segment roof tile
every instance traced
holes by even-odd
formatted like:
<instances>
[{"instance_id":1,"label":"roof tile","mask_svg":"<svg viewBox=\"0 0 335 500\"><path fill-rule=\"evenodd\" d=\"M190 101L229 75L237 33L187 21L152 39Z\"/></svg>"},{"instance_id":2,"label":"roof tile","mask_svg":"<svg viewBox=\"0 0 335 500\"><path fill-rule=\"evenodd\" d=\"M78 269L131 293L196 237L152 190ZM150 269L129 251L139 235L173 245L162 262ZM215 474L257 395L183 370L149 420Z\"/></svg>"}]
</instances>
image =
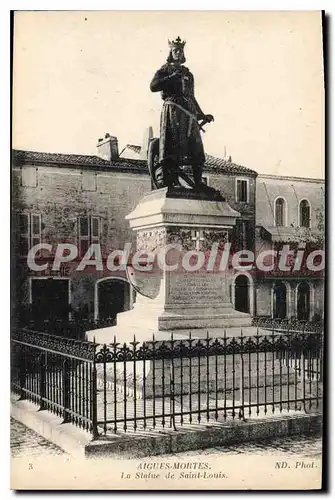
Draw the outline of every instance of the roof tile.
<instances>
[{"instance_id":1,"label":"roof tile","mask_svg":"<svg viewBox=\"0 0 335 500\"><path fill-rule=\"evenodd\" d=\"M133 159L121 157L117 160L107 161L95 155L85 155L61 153L51 153L22 150L13 150L13 157L14 163L19 164L30 162L45 163L55 163L61 165L85 166L100 167L114 169L130 169L147 170L146 161L138 159ZM254 176L258 174L255 171L227 160L206 154L205 170L219 173L230 174L241 174ZM126 147L138 154L142 151L140 146L130 144Z\"/></svg>"}]
</instances>

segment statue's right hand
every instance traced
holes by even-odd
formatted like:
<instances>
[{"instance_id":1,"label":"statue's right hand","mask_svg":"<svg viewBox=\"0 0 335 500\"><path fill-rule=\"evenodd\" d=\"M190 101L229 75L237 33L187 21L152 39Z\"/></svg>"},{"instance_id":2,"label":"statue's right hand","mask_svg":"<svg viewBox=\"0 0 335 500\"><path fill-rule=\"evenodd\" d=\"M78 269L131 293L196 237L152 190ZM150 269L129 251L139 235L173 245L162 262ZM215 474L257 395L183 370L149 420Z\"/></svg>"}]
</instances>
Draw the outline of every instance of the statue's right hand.
<instances>
[{"instance_id":1,"label":"statue's right hand","mask_svg":"<svg viewBox=\"0 0 335 500\"><path fill-rule=\"evenodd\" d=\"M182 76L182 71L179 69L176 70L172 73L171 74L169 77L171 79L180 79Z\"/></svg>"}]
</instances>

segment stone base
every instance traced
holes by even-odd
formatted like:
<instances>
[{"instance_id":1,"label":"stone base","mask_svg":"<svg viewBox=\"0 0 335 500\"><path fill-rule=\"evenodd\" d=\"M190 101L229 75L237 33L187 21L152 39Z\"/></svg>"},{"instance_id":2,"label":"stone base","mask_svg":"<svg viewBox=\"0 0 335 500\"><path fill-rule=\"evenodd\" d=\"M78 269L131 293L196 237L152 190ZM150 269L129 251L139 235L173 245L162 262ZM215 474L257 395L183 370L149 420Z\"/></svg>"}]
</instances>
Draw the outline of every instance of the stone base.
<instances>
[{"instance_id":1,"label":"stone base","mask_svg":"<svg viewBox=\"0 0 335 500\"><path fill-rule=\"evenodd\" d=\"M173 328L173 325L178 325L178 316L171 317L167 315L170 328L162 329L157 329L157 322L152 320L149 316L140 316L134 311L127 311L127 313L118 314L118 322L121 315L122 317L122 324L117 324L116 326L93 330L86 332L86 339L100 344L113 342L114 338L119 342L128 342L133 341L135 334L137 341L142 342L152 340L154 335L156 340L167 340L171 339L171 334L176 339L188 338L190 330L192 334L192 338L206 338L208 332L211 337L223 337L225 329L227 336L241 336L241 327L243 327L243 335L256 335L256 328L251 326L251 319L250 315L235 311L221 318L222 327L211 326L211 323L217 324L217 318L193 317L188 328ZM199 327L199 324L205 323L208 326Z\"/></svg>"},{"instance_id":2,"label":"stone base","mask_svg":"<svg viewBox=\"0 0 335 500\"><path fill-rule=\"evenodd\" d=\"M227 356L225 360L223 356L218 356L216 361L214 356L208 357L208 363L206 357L186 359L173 359L173 368L171 360L161 360L155 361L155 370L151 361L150 369L146 379L146 397L152 397L155 391L155 396L170 395L172 390L175 395L195 393L212 393L219 392L231 393L238 390L246 389L282 386L283 394L287 391L287 386L297 382L296 374L292 368L280 364L279 360L272 361L271 354L267 354L266 364L264 352L258 354L258 371L257 367L257 355L253 354L243 356L243 369L240 355L236 355L234 361L232 356ZM171 383L173 373L174 384Z\"/></svg>"},{"instance_id":3,"label":"stone base","mask_svg":"<svg viewBox=\"0 0 335 500\"><path fill-rule=\"evenodd\" d=\"M212 337L222 337L225 330L230 330L235 335L241 335L242 326L244 335L252 335L256 333L256 328L251 327L252 319L251 315L234 310L230 302L214 304L191 307L191 304L187 304L170 307L165 305L163 294L159 294L154 300L140 295L132 310L117 314L117 322L115 326L86 332L87 339L99 343L112 343L116 337L118 342L128 342L134 340L134 334L139 342L152 340L153 334L157 340L171 339L171 333L177 338L187 338L191 330L192 338L205 338L208 330Z\"/></svg>"},{"instance_id":4,"label":"stone base","mask_svg":"<svg viewBox=\"0 0 335 500\"><path fill-rule=\"evenodd\" d=\"M209 329L212 336L223 336L224 329L238 327L250 327L252 322L251 315L234 310L229 293L230 271L225 264L221 266L225 245L229 239L229 232L234 226L240 214L231 207L223 197L207 193L186 192L183 188L175 190L164 188L145 195L135 208L127 217L131 227L137 234L137 250L155 256L161 264L157 273L153 267L152 275L135 271L136 265L132 269L132 277L128 277L138 293L134 309L117 315L116 327L87 332L87 339L102 343L114 342L114 335L119 343L132 341L135 334L138 341L152 340L153 334L158 338L191 331L194 338L205 336ZM214 265L218 256L217 250L220 246L221 252L218 265ZM199 260L201 266L195 267L192 256ZM210 255L214 247L216 251L212 262ZM161 250L166 251L161 259Z\"/></svg>"}]
</instances>

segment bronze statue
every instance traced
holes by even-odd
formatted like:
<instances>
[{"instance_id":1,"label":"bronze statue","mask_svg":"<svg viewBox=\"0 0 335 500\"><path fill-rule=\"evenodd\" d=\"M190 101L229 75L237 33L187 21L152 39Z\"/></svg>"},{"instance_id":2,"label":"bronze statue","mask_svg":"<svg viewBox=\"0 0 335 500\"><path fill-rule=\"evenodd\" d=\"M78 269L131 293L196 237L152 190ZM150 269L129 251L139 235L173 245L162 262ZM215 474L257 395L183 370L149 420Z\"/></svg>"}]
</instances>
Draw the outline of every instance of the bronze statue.
<instances>
[{"instance_id":1,"label":"bronze statue","mask_svg":"<svg viewBox=\"0 0 335 500\"><path fill-rule=\"evenodd\" d=\"M151 81L150 88L152 92L160 91L164 102L161 114L160 133L160 139L154 139L150 145L148 161L153 183L156 188L165 187L180 187L179 176L183 178L193 189L200 190L205 186L202 182L202 173L205 160L204 150L200 133L204 124L213 121L214 117L210 114L205 114L201 109L194 95L194 77L188 68L183 65L186 61L184 53L185 42L178 37L175 41L169 42L170 50L167 62L156 73ZM193 181L179 168L183 166L192 166Z\"/></svg>"}]
</instances>

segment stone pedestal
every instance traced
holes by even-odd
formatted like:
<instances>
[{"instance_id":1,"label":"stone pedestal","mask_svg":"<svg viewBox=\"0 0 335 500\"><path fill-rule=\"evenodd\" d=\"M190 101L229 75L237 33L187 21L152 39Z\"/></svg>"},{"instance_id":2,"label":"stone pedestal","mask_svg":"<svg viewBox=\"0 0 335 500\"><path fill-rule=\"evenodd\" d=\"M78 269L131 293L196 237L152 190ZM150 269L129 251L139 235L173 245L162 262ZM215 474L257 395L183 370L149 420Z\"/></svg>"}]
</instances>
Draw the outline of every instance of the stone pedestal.
<instances>
[{"instance_id":1,"label":"stone pedestal","mask_svg":"<svg viewBox=\"0 0 335 500\"><path fill-rule=\"evenodd\" d=\"M137 250L154 254L155 260L154 271L148 273L132 270L134 280L142 284L141 294L137 294L137 300L132 310L117 315L117 326L109 328L87 332L88 339L101 343L111 342L115 335L119 343L132 341L135 333L137 341L152 340L153 333L157 340L168 338L172 332L184 336L191 330L193 338L205 336L208 329L212 337L222 335L225 328L251 326L251 315L235 311L230 299L227 272L226 268L219 271L213 264L213 271L207 266L212 251L218 248L220 252L229 241L229 234L240 214L231 208L228 203L218 196L202 195L186 189L172 190L164 188L152 192L144 197L127 217L131 227L137 234ZM204 266L197 271L194 270L198 258L206 260ZM184 260L190 264L190 270L184 268ZM166 267L160 266L163 260Z\"/></svg>"},{"instance_id":2,"label":"stone pedestal","mask_svg":"<svg viewBox=\"0 0 335 500\"><path fill-rule=\"evenodd\" d=\"M153 397L153 386L155 386L155 396L170 395L172 388L171 382L172 372L174 377L173 391L174 395L201 393L216 393L231 392L242 389L253 391L253 395L258 386L261 392L266 386L269 399L273 388L282 387L283 395L287 393L287 387L295 383L295 377L294 370L280 363L278 359L272 360L271 353L267 353L267 360L264 353L253 354L243 356L235 355L235 359L231 356L215 356L196 358L179 360L181 359L159 361L155 361L155 371L152 362L146 380L146 397ZM163 370L164 372L164 391L163 388Z\"/></svg>"}]
</instances>

